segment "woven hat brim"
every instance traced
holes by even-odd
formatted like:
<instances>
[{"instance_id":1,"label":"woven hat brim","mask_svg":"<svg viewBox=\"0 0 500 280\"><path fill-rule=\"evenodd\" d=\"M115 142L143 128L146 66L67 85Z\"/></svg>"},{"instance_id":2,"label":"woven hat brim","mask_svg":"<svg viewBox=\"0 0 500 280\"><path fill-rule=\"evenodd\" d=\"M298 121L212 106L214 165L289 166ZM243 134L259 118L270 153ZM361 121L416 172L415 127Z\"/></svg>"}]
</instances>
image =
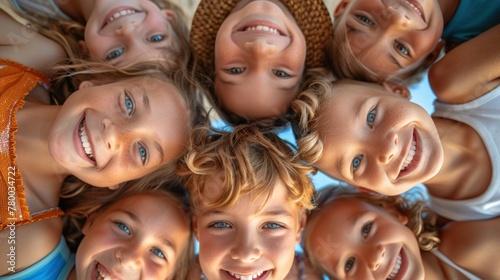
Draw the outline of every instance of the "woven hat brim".
<instances>
[{"instance_id":1,"label":"woven hat brim","mask_svg":"<svg viewBox=\"0 0 500 280\"><path fill-rule=\"evenodd\" d=\"M332 21L327 8L322 0L280 0L288 9L296 21L303 33L306 41L306 68L324 67L326 64L325 47L328 41L333 40L333 28ZM199 65L205 73L212 73L214 66L214 50L217 33L221 25L239 1L240 0L201 0L193 18L190 36L190 38L194 53L198 61Z\"/></svg>"}]
</instances>

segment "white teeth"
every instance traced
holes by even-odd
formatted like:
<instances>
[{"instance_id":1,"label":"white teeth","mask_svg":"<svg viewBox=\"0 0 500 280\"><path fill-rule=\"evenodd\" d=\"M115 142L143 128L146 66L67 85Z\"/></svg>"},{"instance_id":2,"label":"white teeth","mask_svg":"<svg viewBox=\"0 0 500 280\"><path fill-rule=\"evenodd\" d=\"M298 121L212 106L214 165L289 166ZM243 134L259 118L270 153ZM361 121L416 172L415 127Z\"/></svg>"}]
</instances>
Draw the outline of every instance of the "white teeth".
<instances>
[{"instance_id":1,"label":"white teeth","mask_svg":"<svg viewBox=\"0 0 500 280\"><path fill-rule=\"evenodd\" d=\"M245 31L253 31L251 30L263 31L272 33L277 34L279 35L279 31L276 29L271 27L260 25L256 25L258 26L253 26L245 28Z\"/></svg>"},{"instance_id":2,"label":"white teeth","mask_svg":"<svg viewBox=\"0 0 500 280\"><path fill-rule=\"evenodd\" d=\"M401 171L403 171L409 166L413 159L416 153L416 141L414 140L412 140L412 144L407 156L402 166Z\"/></svg>"},{"instance_id":3,"label":"white teeth","mask_svg":"<svg viewBox=\"0 0 500 280\"><path fill-rule=\"evenodd\" d=\"M82 145L86 154L91 160L95 160L92 149L88 140L88 138L85 129L85 125L84 121L83 121L80 127L80 140L81 138Z\"/></svg>"},{"instance_id":4,"label":"white teeth","mask_svg":"<svg viewBox=\"0 0 500 280\"><path fill-rule=\"evenodd\" d=\"M408 4L410 6L421 16L422 16L421 11L414 5L408 1L405 0L404 2Z\"/></svg>"},{"instance_id":5,"label":"white teeth","mask_svg":"<svg viewBox=\"0 0 500 280\"><path fill-rule=\"evenodd\" d=\"M119 12L117 12L110 17L107 22L108 23L109 23L123 16L130 15L130 14L134 14L136 12L133 10L123 10Z\"/></svg>"},{"instance_id":6,"label":"white teeth","mask_svg":"<svg viewBox=\"0 0 500 280\"><path fill-rule=\"evenodd\" d=\"M255 279L263 274L263 272L259 272L254 274L248 275L241 275L228 271L228 273L232 276L237 279L244 280L250 280Z\"/></svg>"},{"instance_id":7,"label":"white teeth","mask_svg":"<svg viewBox=\"0 0 500 280\"><path fill-rule=\"evenodd\" d=\"M392 280L396 276L400 269L402 261L402 259L401 255L398 255L396 262L391 272L387 278L386 280Z\"/></svg>"},{"instance_id":8,"label":"white teeth","mask_svg":"<svg viewBox=\"0 0 500 280\"><path fill-rule=\"evenodd\" d=\"M97 280L111 280L111 276L109 276L105 270L99 267L101 266L97 265L96 268L95 273L96 271L96 276Z\"/></svg>"}]
</instances>

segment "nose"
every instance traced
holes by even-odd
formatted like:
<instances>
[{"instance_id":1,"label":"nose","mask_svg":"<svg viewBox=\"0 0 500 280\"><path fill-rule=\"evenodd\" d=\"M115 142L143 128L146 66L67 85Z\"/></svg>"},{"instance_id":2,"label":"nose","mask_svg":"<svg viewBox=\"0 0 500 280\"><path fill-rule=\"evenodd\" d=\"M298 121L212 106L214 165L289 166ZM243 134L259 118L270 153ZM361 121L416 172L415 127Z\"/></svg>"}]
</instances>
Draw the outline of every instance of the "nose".
<instances>
[{"instance_id":1,"label":"nose","mask_svg":"<svg viewBox=\"0 0 500 280\"><path fill-rule=\"evenodd\" d=\"M404 28L408 27L411 22L411 20L406 13L406 11L401 7L397 8L399 7L394 8L390 6L388 8L389 12L390 22L395 26L403 27Z\"/></svg>"},{"instance_id":2,"label":"nose","mask_svg":"<svg viewBox=\"0 0 500 280\"><path fill-rule=\"evenodd\" d=\"M130 246L125 246L120 248L116 250L116 258L121 266L128 269L132 269L135 270L139 268L141 264L141 259L140 248L137 246L132 246L134 245Z\"/></svg>"},{"instance_id":3,"label":"nose","mask_svg":"<svg viewBox=\"0 0 500 280\"><path fill-rule=\"evenodd\" d=\"M270 44L263 38L257 38L257 39L251 42L247 42L245 43L245 47L249 52L258 57L263 57L271 55L275 53L276 51L276 46L272 44Z\"/></svg>"},{"instance_id":4,"label":"nose","mask_svg":"<svg viewBox=\"0 0 500 280\"><path fill-rule=\"evenodd\" d=\"M377 270L380 266L385 256L385 247L381 245L377 245L372 251L371 255L369 256L368 263L369 268L373 271Z\"/></svg>"},{"instance_id":5,"label":"nose","mask_svg":"<svg viewBox=\"0 0 500 280\"><path fill-rule=\"evenodd\" d=\"M119 35L126 37L130 37L136 34L135 30L136 31L140 25L140 23L139 22L135 20L131 20L131 21L124 22L124 23L117 28L116 28L115 32L118 36Z\"/></svg>"},{"instance_id":6,"label":"nose","mask_svg":"<svg viewBox=\"0 0 500 280\"><path fill-rule=\"evenodd\" d=\"M105 143L105 147L109 150L115 150L119 149L121 141L124 141L126 136L130 134L130 129L123 128L124 124L117 123L110 118L103 118L102 123L103 139Z\"/></svg>"},{"instance_id":7,"label":"nose","mask_svg":"<svg viewBox=\"0 0 500 280\"><path fill-rule=\"evenodd\" d=\"M397 152L398 142L398 136L396 132L392 131L391 131L385 136L387 137L380 137L377 142L374 146L375 149L378 149L378 161L384 164L387 164L393 159Z\"/></svg>"},{"instance_id":8,"label":"nose","mask_svg":"<svg viewBox=\"0 0 500 280\"><path fill-rule=\"evenodd\" d=\"M258 243L255 239L251 237L251 234L244 234L244 236L240 236L237 241L233 243L233 246L230 252L231 257L236 260L247 263L252 262L259 259L261 255L261 251L260 251Z\"/></svg>"}]
</instances>

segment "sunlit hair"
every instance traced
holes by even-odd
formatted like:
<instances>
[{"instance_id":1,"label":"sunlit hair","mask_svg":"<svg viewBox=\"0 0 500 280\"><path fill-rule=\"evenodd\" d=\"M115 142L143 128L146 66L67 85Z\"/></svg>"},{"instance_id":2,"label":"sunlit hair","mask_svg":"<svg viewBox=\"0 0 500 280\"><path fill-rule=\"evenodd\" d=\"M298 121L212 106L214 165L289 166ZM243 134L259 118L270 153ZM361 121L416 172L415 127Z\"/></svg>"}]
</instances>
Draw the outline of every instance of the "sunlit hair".
<instances>
[{"instance_id":1,"label":"sunlit hair","mask_svg":"<svg viewBox=\"0 0 500 280\"><path fill-rule=\"evenodd\" d=\"M121 184L121 187L116 190L110 190L106 188L98 188L87 186L84 190L78 189L77 190L71 189L71 183L67 181L62 190L60 206L65 210L64 223L64 235L72 251L76 251L79 244L83 238L82 229L88 216L95 211L101 211L107 208L117 201L132 196L143 193L153 195L157 197L162 196L168 197L174 200L185 215L184 216L186 223L191 227L190 218L191 213L189 205L189 201L187 193L183 187L180 178L176 176L171 171L160 169L152 173L141 178ZM175 274L172 279L177 280L187 280L188 270L191 267L194 256L194 237L192 229L190 228L190 234L187 246L178 258L176 265ZM168 225L165 225L165 230L168 230Z\"/></svg>"},{"instance_id":2,"label":"sunlit hair","mask_svg":"<svg viewBox=\"0 0 500 280\"><path fill-rule=\"evenodd\" d=\"M404 216L408 218L408 222L406 225L414 234L422 251L429 251L438 247L440 242L439 233L438 216L429 207L425 202L421 194L414 194L410 197L406 197L402 195L394 196L388 196L376 194L370 194L357 191L355 188L344 186L329 186L318 191L316 195L317 210L313 210L309 215L303 237L303 246L307 255L311 262L316 268L321 269L321 266L308 242L309 234L316 221L315 217L321 210L323 206L332 203L339 199L346 198L354 198L383 209L387 207L393 207L397 210Z\"/></svg>"},{"instance_id":3,"label":"sunlit hair","mask_svg":"<svg viewBox=\"0 0 500 280\"><path fill-rule=\"evenodd\" d=\"M314 188L308 174L313 170L302 163L289 145L272 132L262 132L254 125L239 125L232 132L222 131L216 131L208 127L200 127L195 130L192 136L188 151L181 161L177 172L185 178L185 186L189 192L192 205L195 212L201 207L211 209L227 209L236 205L240 196L247 194L251 195L252 202L260 198L267 202L277 184L282 183L288 191L288 199L300 209L312 209L314 206L311 200L314 194ZM208 200L206 192L210 192L213 188L217 188L218 197ZM207 184L207 181L219 180L216 185Z\"/></svg>"}]
</instances>

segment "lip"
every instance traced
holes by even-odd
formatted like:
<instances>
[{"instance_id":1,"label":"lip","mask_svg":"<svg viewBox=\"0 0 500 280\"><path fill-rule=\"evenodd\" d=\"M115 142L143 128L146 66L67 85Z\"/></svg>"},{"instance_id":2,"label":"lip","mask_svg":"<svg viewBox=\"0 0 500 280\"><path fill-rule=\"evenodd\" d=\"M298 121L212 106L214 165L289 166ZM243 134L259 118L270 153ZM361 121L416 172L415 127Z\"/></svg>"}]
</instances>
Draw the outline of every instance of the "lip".
<instances>
[{"instance_id":1,"label":"lip","mask_svg":"<svg viewBox=\"0 0 500 280\"><path fill-rule=\"evenodd\" d=\"M398 272L394 278L393 280L401 280L405 279L405 275L407 270L408 270L408 262L406 254L404 248L401 248L401 249L398 254L398 255L395 256L391 263L388 273L385 278L386 279L390 274L396 262L398 256L401 255L401 266Z\"/></svg>"},{"instance_id":2,"label":"lip","mask_svg":"<svg viewBox=\"0 0 500 280\"><path fill-rule=\"evenodd\" d=\"M268 34L271 36L289 36L286 27L279 23L275 21L267 19L263 19L258 16L250 16L241 21L234 29L233 33L240 32L251 33L264 34ZM245 31L246 28L254 26L259 26L257 25L265 26L276 29L279 33L279 35L271 32L254 30L249 31Z\"/></svg>"},{"instance_id":3,"label":"lip","mask_svg":"<svg viewBox=\"0 0 500 280\"><path fill-rule=\"evenodd\" d=\"M419 135L416 129L414 127L412 135L412 138L407 145L406 149L405 150L404 157L401 158L401 162L398 167L400 171L397 177L397 179L399 179L409 174L415 170L418 166L422 157L421 142ZM401 169L407 156L412 145L412 144L413 139L416 143L416 149L415 154L411 163L407 166L405 170L401 171Z\"/></svg>"},{"instance_id":4,"label":"lip","mask_svg":"<svg viewBox=\"0 0 500 280\"><path fill-rule=\"evenodd\" d=\"M103 22L101 26L101 30L102 29L108 24L108 22L112 15L123 10L133 10L137 13L142 11L139 11L135 8L128 6L120 6L110 11L104 18Z\"/></svg>"},{"instance_id":5,"label":"lip","mask_svg":"<svg viewBox=\"0 0 500 280\"><path fill-rule=\"evenodd\" d=\"M268 278L272 271L272 270L268 269L270 270L265 270L262 275L256 278L252 278L252 279L259 280L264 280ZM225 270L222 270L224 275L227 280L239 280L229 274L229 271ZM238 273L234 271L230 271L233 273L241 275L250 275L254 273Z\"/></svg>"},{"instance_id":6,"label":"lip","mask_svg":"<svg viewBox=\"0 0 500 280\"><path fill-rule=\"evenodd\" d=\"M422 18L423 22L426 23L426 20L424 11L422 7L418 1L414 0L401 0L407 7L409 9L421 18ZM416 11L415 10L411 5L415 6L420 13L420 14Z\"/></svg>"},{"instance_id":7,"label":"lip","mask_svg":"<svg viewBox=\"0 0 500 280\"><path fill-rule=\"evenodd\" d=\"M94 153L94 157L95 161L92 161L87 155L84 150L84 148L81 141L80 134L80 128L85 119L86 114L84 113L76 126L73 136L73 140L75 148L75 149L80 156L82 158L94 166L98 165L97 164L96 160L96 156ZM89 127L85 126L86 133L92 150L95 154L95 151L92 139L90 134L87 128Z\"/></svg>"},{"instance_id":8,"label":"lip","mask_svg":"<svg viewBox=\"0 0 500 280\"><path fill-rule=\"evenodd\" d=\"M107 272L105 273L109 275L111 279L122 279L122 277L121 277L115 273L99 262L98 261L94 261L94 265L92 266L91 277L92 280L98 280L96 276L96 271L98 267L101 270L103 270Z\"/></svg>"}]
</instances>

